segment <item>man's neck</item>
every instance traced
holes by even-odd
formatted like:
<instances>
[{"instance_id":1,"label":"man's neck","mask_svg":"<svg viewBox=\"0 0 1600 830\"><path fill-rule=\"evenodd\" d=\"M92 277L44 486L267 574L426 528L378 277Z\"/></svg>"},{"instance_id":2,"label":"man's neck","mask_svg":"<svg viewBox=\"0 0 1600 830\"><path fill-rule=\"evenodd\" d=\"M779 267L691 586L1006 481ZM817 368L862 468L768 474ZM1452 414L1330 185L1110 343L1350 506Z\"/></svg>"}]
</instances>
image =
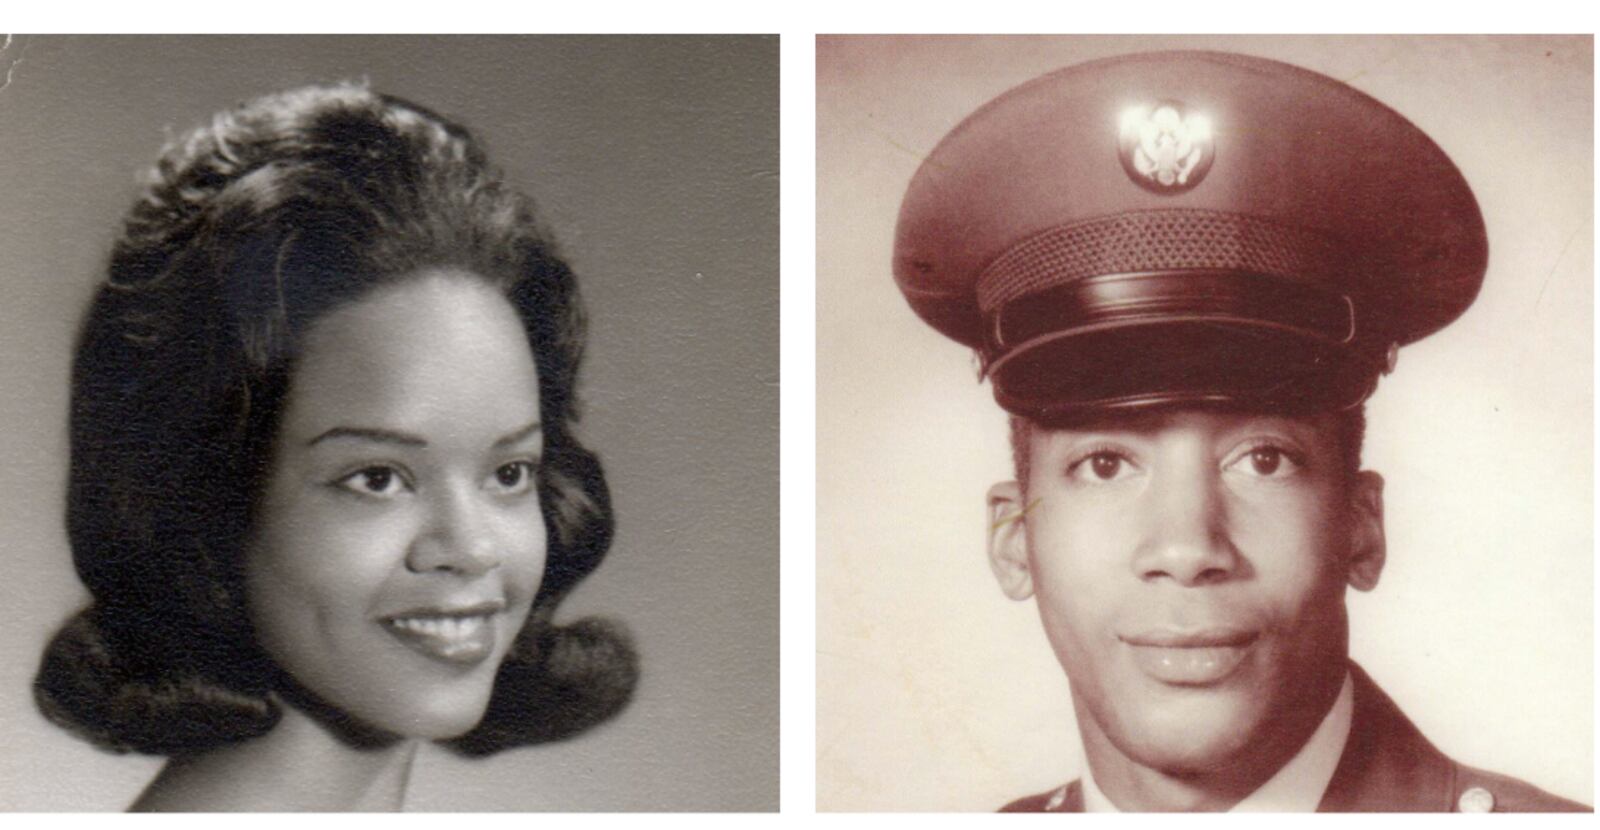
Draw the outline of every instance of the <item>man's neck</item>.
<instances>
[{"instance_id":1,"label":"man's neck","mask_svg":"<svg viewBox=\"0 0 1600 830\"><path fill-rule=\"evenodd\" d=\"M1258 790L1300 753L1327 719L1342 688L1343 683L1323 686L1313 704L1295 709L1269 732L1277 737L1263 745L1250 747L1231 764L1202 772L1172 772L1145 765L1124 754L1098 726L1094 718L1081 706L1075 706L1085 749L1087 789L1096 789L1118 810L1126 812L1218 812L1230 810ZM1343 732L1334 737L1341 748L1348 728L1345 722Z\"/></svg>"}]
</instances>

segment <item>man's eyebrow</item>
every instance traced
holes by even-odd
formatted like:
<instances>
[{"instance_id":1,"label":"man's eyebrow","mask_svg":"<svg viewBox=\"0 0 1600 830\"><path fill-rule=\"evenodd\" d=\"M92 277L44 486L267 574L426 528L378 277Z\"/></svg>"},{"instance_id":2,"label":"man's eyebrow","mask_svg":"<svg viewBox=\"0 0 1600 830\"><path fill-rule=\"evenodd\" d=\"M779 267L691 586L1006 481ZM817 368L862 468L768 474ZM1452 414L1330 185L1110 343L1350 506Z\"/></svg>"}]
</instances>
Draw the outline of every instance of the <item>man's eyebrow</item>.
<instances>
[{"instance_id":1,"label":"man's eyebrow","mask_svg":"<svg viewBox=\"0 0 1600 830\"><path fill-rule=\"evenodd\" d=\"M337 426L322 433L308 441L306 446L313 446L326 440L341 439L353 439L415 447L427 447L427 441L418 436L399 431L381 428L350 426Z\"/></svg>"},{"instance_id":2,"label":"man's eyebrow","mask_svg":"<svg viewBox=\"0 0 1600 830\"><path fill-rule=\"evenodd\" d=\"M507 434L494 442L493 447L498 450L518 443L542 431L542 425L537 419L527 425Z\"/></svg>"}]
</instances>

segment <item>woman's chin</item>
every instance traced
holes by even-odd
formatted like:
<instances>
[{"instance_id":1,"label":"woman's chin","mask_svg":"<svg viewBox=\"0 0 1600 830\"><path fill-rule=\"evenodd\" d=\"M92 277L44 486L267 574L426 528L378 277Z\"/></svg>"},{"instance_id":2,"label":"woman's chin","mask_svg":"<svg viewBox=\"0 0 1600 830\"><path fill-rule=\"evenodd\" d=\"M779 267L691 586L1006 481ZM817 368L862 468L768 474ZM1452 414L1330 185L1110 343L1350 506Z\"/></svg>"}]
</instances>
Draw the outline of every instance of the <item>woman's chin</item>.
<instances>
[{"instance_id":1,"label":"woman's chin","mask_svg":"<svg viewBox=\"0 0 1600 830\"><path fill-rule=\"evenodd\" d=\"M475 728L485 715L493 685L459 683L443 686L417 685L405 691L405 697L396 697L392 687L363 699L351 694L347 687L344 694L322 694L295 683L280 690L281 699L339 736L345 743L359 747L376 747L407 739L442 741L460 737Z\"/></svg>"},{"instance_id":2,"label":"woman's chin","mask_svg":"<svg viewBox=\"0 0 1600 830\"><path fill-rule=\"evenodd\" d=\"M482 720L484 710L480 709L469 713L437 713L425 719L419 719L411 729L404 733L407 737L431 741L446 741L458 738L475 729Z\"/></svg>"},{"instance_id":3,"label":"woman's chin","mask_svg":"<svg viewBox=\"0 0 1600 830\"><path fill-rule=\"evenodd\" d=\"M490 689L486 688L481 691L464 689L438 690L436 694L420 696L399 710L381 713L381 725L386 729L404 737L433 741L449 740L468 733L480 723L487 709Z\"/></svg>"}]
</instances>

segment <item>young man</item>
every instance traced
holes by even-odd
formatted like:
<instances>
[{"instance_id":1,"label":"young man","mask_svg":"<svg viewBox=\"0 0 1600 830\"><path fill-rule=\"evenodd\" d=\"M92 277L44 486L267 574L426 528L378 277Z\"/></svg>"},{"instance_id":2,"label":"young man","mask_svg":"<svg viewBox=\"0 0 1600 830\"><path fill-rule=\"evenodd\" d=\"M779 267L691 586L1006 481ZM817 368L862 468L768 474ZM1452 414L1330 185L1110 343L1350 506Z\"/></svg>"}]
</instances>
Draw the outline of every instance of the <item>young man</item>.
<instances>
[{"instance_id":1,"label":"young man","mask_svg":"<svg viewBox=\"0 0 1600 830\"><path fill-rule=\"evenodd\" d=\"M1384 564L1383 480L1359 467L1364 401L1397 360L1398 349L1449 325L1473 302L1486 269L1484 220L1467 182L1434 142L1395 111L1337 81L1285 64L1231 54L1187 52L1132 55L1082 64L1038 79L992 100L949 134L923 162L902 203L895 245L895 279L914 311L937 330L974 350L1000 404L1011 416L1017 478L990 489L990 560L1006 595L1036 601L1048 639L1069 680L1087 765L1081 780L1008 806L1016 810L1249 810L1467 811L1587 809L1521 782L1457 764L1435 749L1349 657L1345 590L1374 588Z\"/></svg>"}]
</instances>

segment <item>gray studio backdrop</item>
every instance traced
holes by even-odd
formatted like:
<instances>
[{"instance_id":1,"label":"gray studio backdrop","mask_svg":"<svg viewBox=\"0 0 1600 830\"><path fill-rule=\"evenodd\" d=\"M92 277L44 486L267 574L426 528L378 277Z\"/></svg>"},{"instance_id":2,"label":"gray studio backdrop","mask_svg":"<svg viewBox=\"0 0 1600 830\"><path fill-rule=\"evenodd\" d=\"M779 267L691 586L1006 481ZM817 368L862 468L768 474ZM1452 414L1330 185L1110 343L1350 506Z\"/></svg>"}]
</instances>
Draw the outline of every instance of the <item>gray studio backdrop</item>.
<instances>
[{"instance_id":1,"label":"gray studio backdrop","mask_svg":"<svg viewBox=\"0 0 1600 830\"><path fill-rule=\"evenodd\" d=\"M607 464L620 530L610 558L565 604L562 615L608 614L631 625L643 658L643 678L633 704L620 718L576 740L465 762L431 747L418 756L407 804L409 810L773 810L778 800L778 222L778 46L776 37L627 38L15 37L0 56L0 166L0 551L8 576L0 584L0 810L122 810L156 772L160 759L103 754L46 723L31 703L31 683L42 646L61 621L87 599L70 566L63 524L69 365L75 330L140 174L167 139L241 99L310 82L366 78L374 88L413 99L472 126L511 179L536 197L581 280L592 319L583 433Z\"/></svg>"}]
</instances>

